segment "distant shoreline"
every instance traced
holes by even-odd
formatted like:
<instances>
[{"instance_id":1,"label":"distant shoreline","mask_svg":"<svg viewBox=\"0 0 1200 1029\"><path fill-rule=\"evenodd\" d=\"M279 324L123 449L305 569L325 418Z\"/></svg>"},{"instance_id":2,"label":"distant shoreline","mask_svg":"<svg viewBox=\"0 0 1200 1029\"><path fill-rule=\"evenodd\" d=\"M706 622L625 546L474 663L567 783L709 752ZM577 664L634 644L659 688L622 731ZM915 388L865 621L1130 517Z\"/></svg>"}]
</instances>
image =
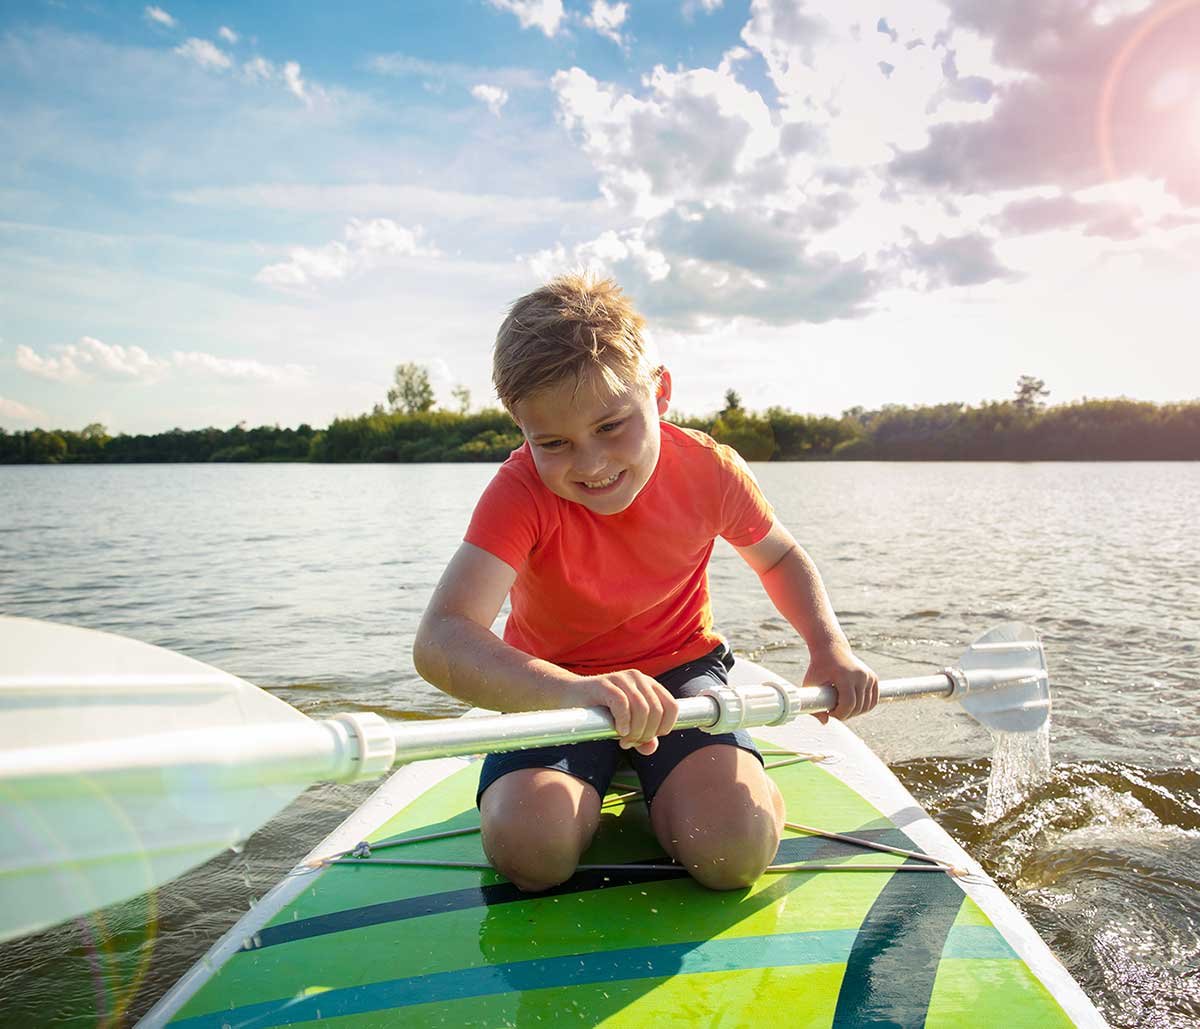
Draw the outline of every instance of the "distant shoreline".
<instances>
[{"instance_id":1,"label":"distant shoreline","mask_svg":"<svg viewBox=\"0 0 1200 1029\"><path fill-rule=\"evenodd\" d=\"M1200 401L1160 404L1122 399L1082 401L1047 407L1004 401L973 406L959 403L912 407L893 405L871 411L855 407L839 417L798 414L779 407L752 413L736 405L708 417L668 417L674 423L709 433L751 461L861 460L888 461L1200 461ZM507 413L497 409L460 413L446 411L390 412L378 407L369 414L335 420L327 428L270 426L171 430L164 433L110 436L99 423L75 430L0 431L0 464L95 464L297 462L330 463L497 463L522 444L521 434Z\"/></svg>"}]
</instances>

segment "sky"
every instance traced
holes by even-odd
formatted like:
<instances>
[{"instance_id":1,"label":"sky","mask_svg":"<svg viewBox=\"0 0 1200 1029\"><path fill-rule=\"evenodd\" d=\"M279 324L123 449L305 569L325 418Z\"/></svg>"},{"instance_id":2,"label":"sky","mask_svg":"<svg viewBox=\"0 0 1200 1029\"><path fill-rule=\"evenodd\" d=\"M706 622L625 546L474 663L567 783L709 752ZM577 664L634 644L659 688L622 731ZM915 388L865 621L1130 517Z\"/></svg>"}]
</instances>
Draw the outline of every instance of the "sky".
<instances>
[{"instance_id":1,"label":"sky","mask_svg":"<svg viewBox=\"0 0 1200 1029\"><path fill-rule=\"evenodd\" d=\"M711 413L731 387L749 408L835 414L851 407L1006 399L1022 374L1044 378L1053 403L1114 395L1161 402L1200 398L1196 300L1200 287L1200 0L821 0L366 0L347 4L8 0L0 6L0 428L78 428L99 421L113 433L266 424L321 426L382 403L397 363L426 365L441 404L464 385L475 408L493 404L489 351L508 304L554 274L586 267L614 276L645 315L658 357L672 371L676 411Z\"/></svg>"}]
</instances>

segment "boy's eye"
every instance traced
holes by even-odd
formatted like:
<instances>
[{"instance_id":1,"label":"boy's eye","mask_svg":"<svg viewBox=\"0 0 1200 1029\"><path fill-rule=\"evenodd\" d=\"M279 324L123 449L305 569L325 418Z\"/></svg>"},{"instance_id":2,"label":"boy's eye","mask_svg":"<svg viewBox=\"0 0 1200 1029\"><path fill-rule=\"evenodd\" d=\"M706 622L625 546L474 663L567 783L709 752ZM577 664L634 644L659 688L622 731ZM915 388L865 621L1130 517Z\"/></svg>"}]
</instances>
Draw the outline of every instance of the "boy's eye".
<instances>
[{"instance_id":1,"label":"boy's eye","mask_svg":"<svg viewBox=\"0 0 1200 1029\"><path fill-rule=\"evenodd\" d=\"M559 439L555 440L544 441L538 444L542 449L549 450L554 450L559 449L566 444L564 440Z\"/></svg>"},{"instance_id":2,"label":"boy's eye","mask_svg":"<svg viewBox=\"0 0 1200 1029\"><path fill-rule=\"evenodd\" d=\"M602 424L599 428L599 432L610 432L620 427L623 423L623 421L616 421Z\"/></svg>"}]
</instances>

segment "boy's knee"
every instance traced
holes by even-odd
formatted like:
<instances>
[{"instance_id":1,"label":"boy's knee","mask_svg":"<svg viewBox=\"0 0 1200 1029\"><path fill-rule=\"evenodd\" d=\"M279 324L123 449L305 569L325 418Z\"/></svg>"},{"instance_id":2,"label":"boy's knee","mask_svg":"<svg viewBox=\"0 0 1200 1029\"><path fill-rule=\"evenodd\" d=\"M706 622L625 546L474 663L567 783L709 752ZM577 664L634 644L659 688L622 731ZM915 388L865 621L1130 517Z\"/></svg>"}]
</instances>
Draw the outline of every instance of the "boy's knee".
<instances>
[{"instance_id":1,"label":"boy's knee","mask_svg":"<svg viewBox=\"0 0 1200 1029\"><path fill-rule=\"evenodd\" d=\"M774 859L778 850L781 826L775 812L752 805L729 813L716 827L681 833L676 844L677 858L697 881L711 889L728 890L745 888L754 884Z\"/></svg>"},{"instance_id":2,"label":"boy's knee","mask_svg":"<svg viewBox=\"0 0 1200 1029\"><path fill-rule=\"evenodd\" d=\"M716 846L681 848L680 859L694 879L710 889L719 890L730 890L746 888L757 882L773 859L777 848L777 842L769 849L731 841Z\"/></svg>"},{"instance_id":3,"label":"boy's knee","mask_svg":"<svg viewBox=\"0 0 1200 1029\"><path fill-rule=\"evenodd\" d=\"M580 852L577 842L568 836L531 839L527 832L506 829L485 834L483 840L484 849L490 862L497 871L524 892L540 892L561 884L571 877L578 863Z\"/></svg>"}]
</instances>

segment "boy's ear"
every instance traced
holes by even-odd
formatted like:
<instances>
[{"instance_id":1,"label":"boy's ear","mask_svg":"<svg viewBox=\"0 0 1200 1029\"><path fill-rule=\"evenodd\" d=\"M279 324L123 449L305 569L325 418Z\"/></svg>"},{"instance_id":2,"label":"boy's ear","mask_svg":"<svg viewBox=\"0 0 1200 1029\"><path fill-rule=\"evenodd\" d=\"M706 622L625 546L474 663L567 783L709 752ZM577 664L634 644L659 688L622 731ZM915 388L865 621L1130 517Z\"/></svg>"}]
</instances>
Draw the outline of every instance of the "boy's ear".
<instances>
[{"instance_id":1,"label":"boy's ear","mask_svg":"<svg viewBox=\"0 0 1200 1029\"><path fill-rule=\"evenodd\" d=\"M660 367L656 374L657 383L656 392L657 409L660 416L665 416L669 408L672 389L671 377L669 371L664 367Z\"/></svg>"}]
</instances>

